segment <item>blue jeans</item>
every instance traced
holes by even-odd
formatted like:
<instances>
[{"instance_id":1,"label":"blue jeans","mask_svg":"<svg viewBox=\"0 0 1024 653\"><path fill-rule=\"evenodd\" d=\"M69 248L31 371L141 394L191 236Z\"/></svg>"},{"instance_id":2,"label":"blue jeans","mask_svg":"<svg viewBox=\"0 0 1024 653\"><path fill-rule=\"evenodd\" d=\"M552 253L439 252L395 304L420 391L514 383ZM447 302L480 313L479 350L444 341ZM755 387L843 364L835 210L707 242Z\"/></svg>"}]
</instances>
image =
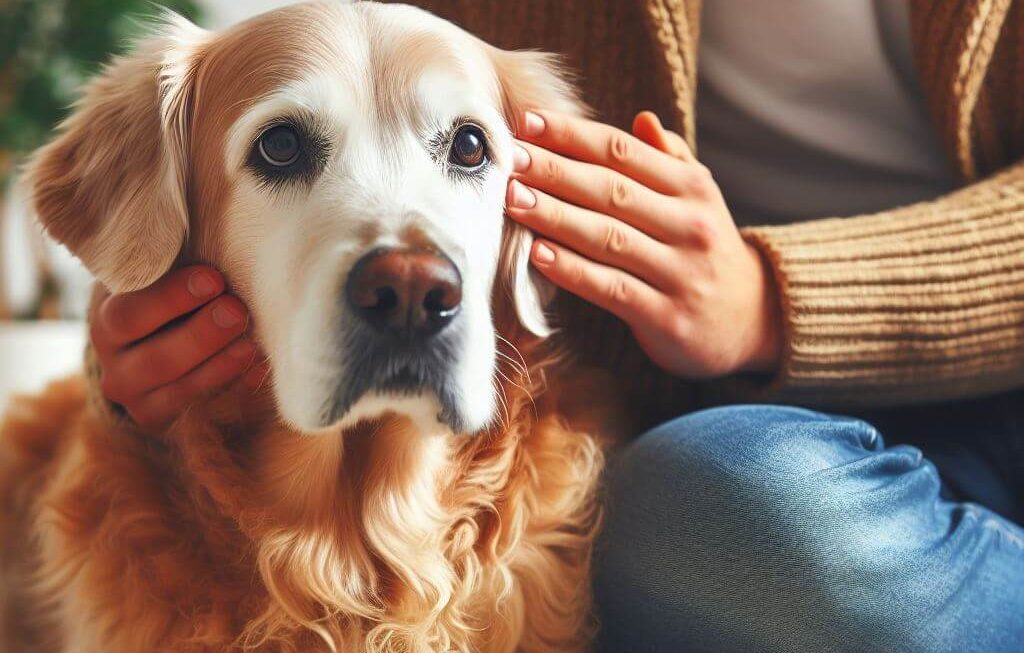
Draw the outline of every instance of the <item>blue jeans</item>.
<instances>
[{"instance_id":1,"label":"blue jeans","mask_svg":"<svg viewBox=\"0 0 1024 653\"><path fill-rule=\"evenodd\" d=\"M944 499L939 474L918 448L902 445L886 447L879 433L865 422L783 407L743 406L709 410L683 417L654 429L613 456L607 475L608 515L595 558L595 592L601 623L601 649L609 653L785 652L860 652L985 653L1024 652L1024 528L977 504Z\"/></svg>"}]
</instances>

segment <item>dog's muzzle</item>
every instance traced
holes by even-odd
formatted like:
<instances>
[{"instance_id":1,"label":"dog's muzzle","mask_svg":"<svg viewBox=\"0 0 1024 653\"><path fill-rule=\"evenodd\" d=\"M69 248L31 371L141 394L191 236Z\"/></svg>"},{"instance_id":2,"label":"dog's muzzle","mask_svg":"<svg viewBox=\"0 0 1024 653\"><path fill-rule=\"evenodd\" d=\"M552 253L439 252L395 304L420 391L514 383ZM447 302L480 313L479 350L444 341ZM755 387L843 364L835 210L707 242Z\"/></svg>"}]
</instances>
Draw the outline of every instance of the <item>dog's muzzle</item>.
<instances>
[{"instance_id":1,"label":"dog's muzzle","mask_svg":"<svg viewBox=\"0 0 1024 653\"><path fill-rule=\"evenodd\" d=\"M361 257L352 268L344 287L344 300L348 309L342 325L343 355L346 361L345 378L340 380L328 417L328 423L342 418L363 395L370 392L404 395L432 392L439 400L442 409L437 418L457 430L462 426L451 376L461 349L463 334L459 315L462 299L462 280L458 268L448 257L432 248L378 248Z\"/></svg>"}]
</instances>

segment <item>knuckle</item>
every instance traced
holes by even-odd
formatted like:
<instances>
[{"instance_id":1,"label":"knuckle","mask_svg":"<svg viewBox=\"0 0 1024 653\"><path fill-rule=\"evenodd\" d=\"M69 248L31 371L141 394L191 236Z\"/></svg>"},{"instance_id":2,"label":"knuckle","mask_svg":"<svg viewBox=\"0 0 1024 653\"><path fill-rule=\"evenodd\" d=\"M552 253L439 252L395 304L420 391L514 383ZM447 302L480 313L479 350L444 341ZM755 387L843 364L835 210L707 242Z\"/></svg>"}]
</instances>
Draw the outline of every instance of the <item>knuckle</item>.
<instances>
[{"instance_id":1,"label":"knuckle","mask_svg":"<svg viewBox=\"0 0 1024 653\"><path fill-rule=\"evenodd\" d=\"M105 346L108 340L108 337L105 329L101 322L99 316L89 322L89 339L94 346L97 356L102 363L106 360L105 354L106 350Z\"/></svg>"},{"instance_id":2,"label":"knuckle","mask_svg":"<svg viewBox=\"0 0 1024 653\"><path fill-rule=\"evenodd\" d=\"M565 225L567 217L567 208L560 202L554 201L549 204L547 211L547 222L553 230L559 230Z\"/></svg>"},{"instance_id":3,"label":"knuckle","mask_svg":"<svg viewBox=\"0 0 1024 653\"><path fill-rule=\"evenodd\" d=\"M689 166L689 172L685 175L686 185L686 190L696 197L703 199L709 198L713 193L715 182L710 170L707 166L697 163Z\"/></svg>"},{"instance_id":4,"label":"knuckle","mask_svg":"<svg viewBox=\"0 0 1024 653\"><path fill-rule=\"evenodd\" d=\"M614 304L621 305L627 305L632 303L633 293L630 285L625 279L619 278L615 278L609 284L607 294L609 298Z\"/></svg>"},{"instance_id":5,"label":"knuckle","mask_svg":"<svg viewBox=\"0 0 1024 653\"><path fill-rule=\"evenodd\" d=\"M563 171L561 166L557 159L549 156L544 159L541 168L541 173L548 182L553 185L559 185L563 178Z\"/></svg>"},{"instance_id":6,"label":"knuckle","mask_svg":"<svg viewBox=\"0 0 1024 653\"><path fill-rule=\"evenodd\" d=\"M567 270L566 275L571 285L578 288L583 286L587 280L585 271L582 265L574 263L569 265Z\"/></svg>"},{"instance_id":7,"label":"knuckle","mask_svg":"<svg viewBox=\"0 0 1024 653\"><path fill-rule=\"evenodd\" d=\"M115 375L105 372L101 372L100 385L100 389L104 397L113 402L118 403L125 403L127 397L123 391L123 386Z\"/></svg>"},{"instance_id":8,"label":"knuckle","mask_svg":"<svg viewBox=\"0 0 1024 653\"><path fill-rule=\"evenodd\" d=\"M716 241L716 234L711 224L705 218L699 217L693 219L690 226L694 246L699 250L706 252L713 249Z\"/></svg>"},{"instance_id":9,"label":"knuckle","mask_svg":"<svg viewBox=\"0 0 1024 653\"><path fill-rule=\"evenodd\" d=\"M575 131L569 121L559 116L548 115L544 118L547 126L556 140L565 144L571 144L575 137Z\"/></svg>"},{"instance_id":10,"label":"knuckle","mask_svg":"<svg viewBox=\"0 0 1024 653\"><path fill-rule=\"evenodd\" d=\"M633 202L633 190L627 180L622 177L613 177L610 184L609 199L609 207L620 211L629 209Z\"/></svg>"},{"instance_id":11,"label":"knuckle","mask_svg":"<svg viewBox=\"0 0 1024 653\"><path fill-rule=\"evenodd\" d=\"M153 428L158 425L158 421L152 413L148 410L125 407L125 409L128 414L135 423L144 428Z\"/></svg>"},{"instance_id":12,"label":"knuckle","mask_svg":"<svg viewBox=\"0 0 1024 653\"><path fill-rule=\"evenodd\" d=\"M690 336L690 322L680 310L671 312L667 318L663 328L668 337L673 341L679 343L688 341Z\"/></svg>"},{"instance_id":13,"label":"knuckle","mask_svg":"<svg viewBox=\"0 0 1024 653\"><path fill-rule=\"evenodd\" d=\"M609 141L609 156L611 160L620 164L626 164L631 163L635 155L635 149L629 136L622 132L616 131L611 134Z\"/></svg>"},{"instance_id":14,"label":"knuckle","mask_svg":"<svg viewBox=\"0 0 1024 653\"><path fill-rule=\"evenodd\" d=\"M613 223L606 228L603 241L602 249L606 254L615 256L623 254L627 249L628 241L628 237L625 230L619 224Z\"/></svg>"},{"instance_id":15,"label":"knuckle","mask_svg":"<svg viewBox=\"0 0 1024 653\"><path fill-rule=\"evenodd\" d=\"M125 332L128 312L124 308L124 302L115 297L102 302L98 312L98 318L95 322L95 336L104 341L117 340L121 334Z\"/></svg>"},{"instance_id":16,"label":"knuckle","mask_svg":"<svg viewBox=\"0 0 1024 653\"><path fill-rule=\"evenodd\" d=\"M706 306L708 300L715 295L715 284L712 279L704 278L694 278L688 286L688 292L689 296L688 301L695 311L700 311L702 306Z\"/></svg>"}]
</instances>

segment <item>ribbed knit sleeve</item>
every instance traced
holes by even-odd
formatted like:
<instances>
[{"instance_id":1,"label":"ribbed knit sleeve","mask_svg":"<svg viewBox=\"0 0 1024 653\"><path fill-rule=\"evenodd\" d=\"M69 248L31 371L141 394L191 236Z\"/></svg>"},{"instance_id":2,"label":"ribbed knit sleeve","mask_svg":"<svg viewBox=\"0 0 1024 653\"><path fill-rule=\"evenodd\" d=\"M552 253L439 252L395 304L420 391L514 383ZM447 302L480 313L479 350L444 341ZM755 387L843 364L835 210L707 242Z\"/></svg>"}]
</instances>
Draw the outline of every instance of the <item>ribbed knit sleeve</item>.
<instances>
[{"instance_id":1,"label":"ribbed knit sleeve","mask_svg":"<svg viewBox=\"0 0 1024 653\"><path fill-rule=\"evenodd\" d=\"M747 228L743 234L769 261L782 297L786 346L780 372L763 394L765 399L826 406L875 406L976 396L1024 384L1024 164L1018 164L995 176L937 200L868 216L811 221L787 226Z\"/></svg>"}]
</instances>

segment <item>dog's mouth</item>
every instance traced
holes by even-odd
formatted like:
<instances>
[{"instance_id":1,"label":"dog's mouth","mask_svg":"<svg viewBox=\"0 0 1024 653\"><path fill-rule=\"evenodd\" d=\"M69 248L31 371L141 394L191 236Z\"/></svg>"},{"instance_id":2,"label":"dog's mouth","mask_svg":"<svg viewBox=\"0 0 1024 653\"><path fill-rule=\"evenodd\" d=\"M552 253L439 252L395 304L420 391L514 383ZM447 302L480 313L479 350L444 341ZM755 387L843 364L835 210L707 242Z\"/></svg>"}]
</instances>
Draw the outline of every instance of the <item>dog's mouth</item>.
<instances>
[{"instance_id":1,"label":"dog's mouth","mask_svg":"<svg viewBox=\"0 0 1024 653\"><path fill-rule=\"evenodd\" d=\"M378 339L361 337L358 326L344 344L345 371L329 401L324 420L326 424L344 423L351 412L363 398L370 396L397 398L424 397L436 399L438 409L435 419L458 433L464 429L466 422L459 405L460 394L454 376L454 372L460 353L461 329L455 324L449 330L427 341L382 341Z\"/></svg>"}]
</instances>

